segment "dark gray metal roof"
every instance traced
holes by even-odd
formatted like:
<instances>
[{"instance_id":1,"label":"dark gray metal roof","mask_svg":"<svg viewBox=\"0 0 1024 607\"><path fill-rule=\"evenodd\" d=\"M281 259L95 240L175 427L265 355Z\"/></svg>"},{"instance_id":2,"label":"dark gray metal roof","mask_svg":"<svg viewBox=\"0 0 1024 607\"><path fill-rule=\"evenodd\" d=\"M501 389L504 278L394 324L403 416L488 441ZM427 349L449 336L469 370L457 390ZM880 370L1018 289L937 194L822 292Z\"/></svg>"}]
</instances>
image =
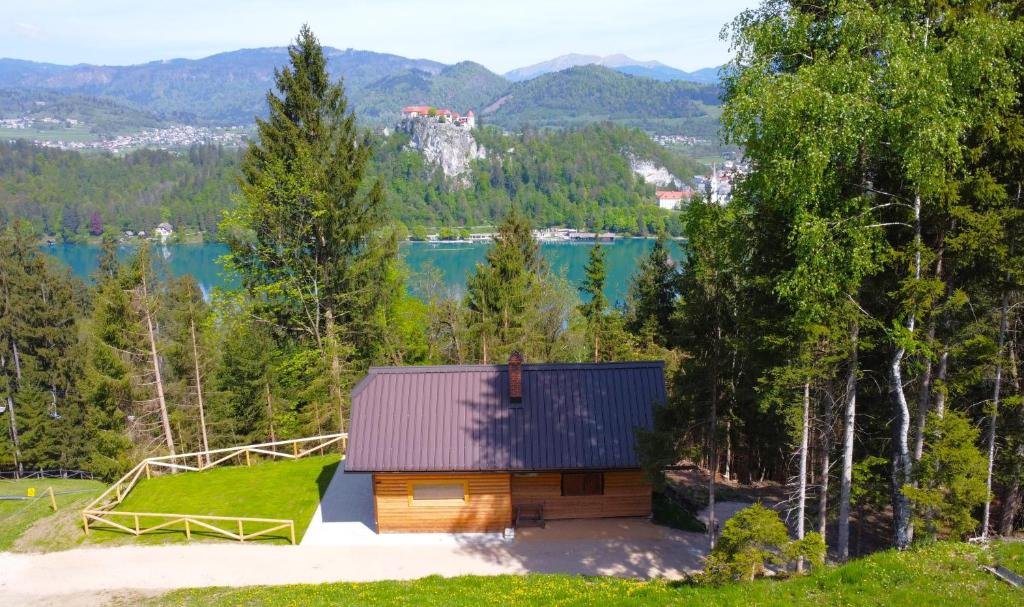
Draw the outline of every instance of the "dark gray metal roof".
<instances>
[{"instance_id":1,"label":"dark gray metal roof","mask_svg":"<svg viewBox=\"0 0 1024 607\"><path fill-rule=\"evenodd\" d=\"M523 401L509 402L507 365L481 365L373 368L353 390L351 427L346 460L347 472L402 471L466 471L600 469L636 468L635 428L652 428L654 406L665 400L663 362L631 362L595 364L525 364L522 368Z\"/></svg>"}]
</instances>

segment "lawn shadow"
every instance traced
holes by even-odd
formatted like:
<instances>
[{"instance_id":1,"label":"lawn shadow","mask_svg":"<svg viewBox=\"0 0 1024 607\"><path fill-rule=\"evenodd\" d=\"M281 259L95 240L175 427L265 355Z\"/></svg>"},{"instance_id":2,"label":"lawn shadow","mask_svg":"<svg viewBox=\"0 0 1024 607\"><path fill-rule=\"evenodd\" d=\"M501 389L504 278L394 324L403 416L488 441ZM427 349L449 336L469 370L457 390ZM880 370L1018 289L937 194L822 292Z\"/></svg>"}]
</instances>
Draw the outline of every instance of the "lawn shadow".
<instances>
[{"instance_id":1,"label":"lawn shadow","mask_svg":"<svg viewBox=\"0 0 1024 607\"><path fill-rule=\"evenodd\" d=\"M327 492L331 482L335 475L341 463L341 461L324 466L321 470L316 480L319 495L321 502L322 502Z\"/></svg>"}]
</instances>

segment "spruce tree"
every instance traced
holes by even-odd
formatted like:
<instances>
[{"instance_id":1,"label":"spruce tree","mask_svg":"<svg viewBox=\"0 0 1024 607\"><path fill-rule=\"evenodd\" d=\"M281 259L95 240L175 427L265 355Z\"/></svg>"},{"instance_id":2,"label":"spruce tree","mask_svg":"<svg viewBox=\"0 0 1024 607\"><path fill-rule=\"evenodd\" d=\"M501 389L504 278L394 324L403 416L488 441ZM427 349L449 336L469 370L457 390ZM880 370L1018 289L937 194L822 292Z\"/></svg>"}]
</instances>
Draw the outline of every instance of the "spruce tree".
<instances>
[{"instance_id":1,"label":"spruce tree","mask_svg":"<svg viewBox=\"0 0 1024 607\"><path fill-rule=\"evenodd\" d=\"M671 345L673 341L672 315L675 308L679 287L679 272L669 253L667 233L660 232L649 254L641 262L631 281L627 302L627 328L636 335L646 334L657 344L663 346Z\"/></svg>"},{"instance_id":2,"label":"spruce tree","mask_svg":"<svg viewBox=\"0 0 1024 607\"><path fill-rule=\"evenodd\" d=\"M85 408L85 427L89 443L87 469L105 478L112 478L124 472L134 463L130 455L133 444L129 434L139 421L134 409L135 393L132 376L132 358L137 348L132 320L135 312L123 278L121 267L113 257L104 273L100 274L93 292L92 314L86 323L82 378L78 383L78 389Z\"/></svg>"},{"instance_id":3,"label":"spruce tree","mask_svg":"<svg viewBox=\"0 0 1024 607\"><path fill-rule=\"evenodd\" d=\"M6 406L9 444L18 464L46 468L67 467L79 464L81 456L81 409L75 399L74 383L79 375L76 356L77 338L75 290L82 288L65 272L61 272L37 249L30 232L23 225L0 232L0 305L4 306L0 319L0 396Z\"/></svg>"},{"instance_id":4,"label":"spruce tree","mask_svg":"<svg viewBox=\"0 0 1024 607\"><path fill-rule=\"evenodd\" d=\"M370 183L366 175L372 152L369 135L359 132L340 83L331 81L322 47L308 26L303 26L294 44L289 49L289 64L275 73L276 92L268 92L269 117L257 120L257 135L251 143L242 164L240 207L227 216L222 226L229 248L230 264L252 296L257 314L320 353L337 427L344 429L348 387L380 349L386 308L397 292L393 268L398 246L389 226L383 188L379 182Z\"/></svg>"},{"instance_id":5,"label":"spruce tree","mask_svg":"<svg viewBox=\"0 0 1024 607\"><path fill-rule=\"evenodd\" d=\"M543 340L551 335L545 329L545 318L551 310L544 307L555 302L545 300L544 294L549 283L549 271L531 231L530 223L521 212L514 210L508 214L499 227L494 246L487 252L485 262L477 264L475 271L467 280L465 306L469 318L468 323L477 359L484 363L502 361L514 350L519 350L529 361L543 358Z\"/></svg>"},{"instance_id":6,"label":"spruce tree","mask_svg":"<svg viewBox=\"0 0 1024 607\"><path fill-rule=\"evenodd\" d=\"M623 317L619 309L609 309L608 300L604 293L604 288L607 280L606 259L606 251L600 244L596 244L591 250L588 263L584 269L585 277L579 291L589 300L579 306L579 310L585 322L585 334L587 345L591 355L589 358L595 362L604 362L628 360L636 356L633 345L633 339L625 330Z\"/></svg>"}]
</instances>

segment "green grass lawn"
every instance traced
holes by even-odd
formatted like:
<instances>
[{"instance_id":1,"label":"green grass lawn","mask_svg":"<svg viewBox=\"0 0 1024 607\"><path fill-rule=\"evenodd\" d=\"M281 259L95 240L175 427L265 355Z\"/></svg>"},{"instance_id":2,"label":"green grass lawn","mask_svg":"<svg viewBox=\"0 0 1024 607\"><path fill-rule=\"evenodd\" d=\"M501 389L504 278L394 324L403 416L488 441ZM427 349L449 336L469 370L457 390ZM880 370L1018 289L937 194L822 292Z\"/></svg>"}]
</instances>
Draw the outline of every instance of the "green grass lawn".
<instances>
[{"instance_id":1,"label":"green grass lawn","mask_svg":"<svg viewBox=\"0 0 1024 607\"><path fill-rule=\"evenodd\" d=\"M998 564L1020 575L1024 576L1024 541L1008 542L994 543L993 550L993 554Z\"/></svg>"},{"instance_id":2,"label":"green grass lawn","mask_svg":"<svg viewBox=\"0 0 1024 607\"><path fill-rule=\"evenodd\" d=\"M49 497L45 492L47 487L53 487L58 507L58 514L78 510L100 493L104 486L100 481L57 479L31 479L33 480L0 481L0 495L11 496L26 496L28 488L35 488L39 499L29 500L0 500L0 552L14 549L18 539L28 530L42 520L56 517L51 508Z\"/></svg>"},{"instance_id":3,"label":"green grass lawn","mask_svg":"<svg viewBox=\"0 0 1024 607\"><path fill-rule=\"evenodd\" d=\"M90 142L100 139L97 135L84 126L68 128L40 129L37 128L17 129L4 128L0 130L0 139L22 139L48 141L83 141Z\"/></svg>"},{"instance_id":4,"label":"green grass lawn","mask_svg":"<svg viewBox=\"0 0 1024 607\"><path fill-rule=\"evenodd\" d=\"M977 568L988 558L983 549L965 544L941 543L903 553L892 551L880 553L837 567L827 568L815 574L783 581L768 580L713 588L677 583L548 575L442 578L430 577L414 581L235 588L212 588L177 591L151 599L147 604L155 607L261 605L288 606L310 605L363 606L383 605L462 606L512 605L523 606L628 605L632 607L693 605L698 606L799 606L816 607L832 605L863 606L967 605L998 606L1021 604L1021 592Z\"/></svg>"},{"instance_id":5,"label":"green grass lawn","mask_svg":"<svg viewBox=\"0 0 1024 607\"><path fill-rule=\"evenodd\" d=\"M251 467L239 466L216 468L202 472L189 472L141 480L116 511L251 517L295 520L296 540L300 540L340 460L338 455L308 457L295 461L276 461L257 464ZM185 541L184 526L174 526L138 537L107 527L91 528L88 542L157 543ZM288 531L284 531L252 541L288 542ZM231 542L224 536L198 531L193 526L192 539L220 538ZM141 526L152 526L164 519L141 517ZM129 517L115 517L115 521L130 527L134 524ZM259 529L259 524L247 523L246 534ZM220 526L236 530L232 522L222 522Z\"/></svg>"}]
</instances>

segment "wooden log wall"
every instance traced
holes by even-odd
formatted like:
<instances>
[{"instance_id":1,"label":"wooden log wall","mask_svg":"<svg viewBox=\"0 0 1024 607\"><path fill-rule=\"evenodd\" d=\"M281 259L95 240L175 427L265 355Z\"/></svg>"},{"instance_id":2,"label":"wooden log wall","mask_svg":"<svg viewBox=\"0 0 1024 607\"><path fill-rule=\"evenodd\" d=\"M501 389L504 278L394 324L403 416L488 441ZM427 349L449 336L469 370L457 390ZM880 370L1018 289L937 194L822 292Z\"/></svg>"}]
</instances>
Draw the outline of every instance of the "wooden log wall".
<instances>
[{"instance_id":1,"label":"wooden log wall","mask_svg":"<svg viewBox=\"0 0 1024 607\"><path fill-rule=\"evenodd\" d=\"M509 474L425 474L375 473L373 482L378 533L408 532L501 532L512 525L512 512ZM466 502L454 505L448 500L438 504L412 503L410 497L413 483L465 483L468 489Z\"/></svg>"},{"instance_id":2,"label":"wooden log wall","mask_svg":"<svg viewBox=\"0 0 1024 607\"><path fill-rule=\"evenodd\" d=\"M561 496L561 473L538 473L534 475L512 474L511 481L512 505L527 504L543 504L545 518L549 520L579 518L632 517L647 516L651 514L652 485L641 470L627 471L610 471L604 473L604 495L576 496Z\"/></svg>"}]
</instances>

